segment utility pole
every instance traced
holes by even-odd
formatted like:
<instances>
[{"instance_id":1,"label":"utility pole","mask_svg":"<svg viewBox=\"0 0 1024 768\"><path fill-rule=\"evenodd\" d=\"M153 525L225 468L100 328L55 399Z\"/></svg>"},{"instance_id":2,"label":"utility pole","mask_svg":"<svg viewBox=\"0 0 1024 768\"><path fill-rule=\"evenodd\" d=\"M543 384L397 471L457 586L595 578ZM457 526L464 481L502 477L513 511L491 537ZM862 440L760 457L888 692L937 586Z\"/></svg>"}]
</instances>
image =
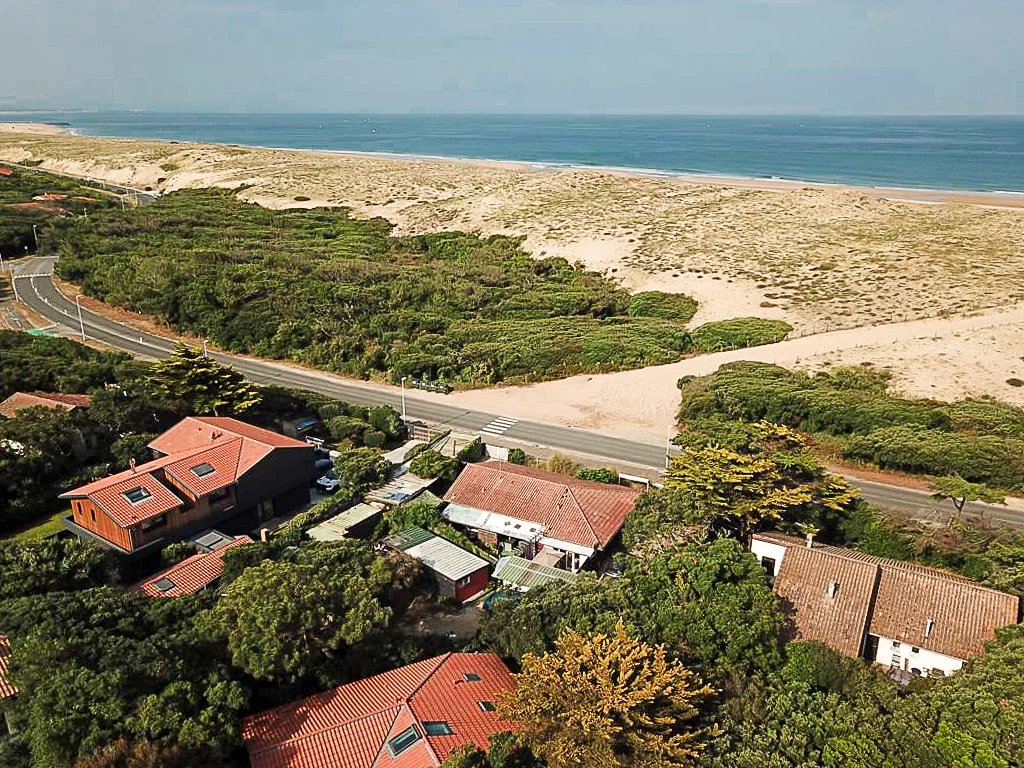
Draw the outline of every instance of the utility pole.
<instances>
[{"instance_id":1,"label":"utility pole","mask_svg":"<svg viewBox=\"0 0 1024 768\"><path fill-rule=\"evenodd\" d=\"M402 413L402 417L403 423L407 423L406 399L405 392L405 384L407 377L402 375L401 380L401 393Z\"/></svg>"},{"instance_id":2,"label":"utility pole","mask_svg":"<svg viewBox=\"0 0 1024 768\"><path fill-rule=\"evenodd\" d=\"M8 264L11 284L15 299L15 301L20 301L15 281L15 277L12 264ZM2 254L0 254L0 275L2 275L3 269L3 261Z\"/></svg>"},{"instance_id":3,"label":"utility pole","mask_svg":"<svg viewBox=\"0 0 1024 768\"><path fill-rule=\"evenodd\" d=\"M82 340L85 341L86 337L83 318L81 305L80 300L80 294L76 296L76 303L78 311L78 315L80 323L80 331Z\"/></svg>"},{"instance_id":4,"label":"utility pole","mask_svg":"<svg viewBox=\"0 0 1024 768\"><path fill-rule=\"evenodd\" d=\"M208 358L208 343L206 339L204 337L203 342L203 356L204 358Z\"/></svg>"},{"instance_id":5,"label":"utility pole","mask_svg":"<svg viewBox=\"0 0 1024 768\"><path fill-rule=\"evenodd\" d=\"M39 249L39 245L37 229L37 225L33 223L32 228L33 234L36 251L38 253Z\"/></svg>"}]
</instances>

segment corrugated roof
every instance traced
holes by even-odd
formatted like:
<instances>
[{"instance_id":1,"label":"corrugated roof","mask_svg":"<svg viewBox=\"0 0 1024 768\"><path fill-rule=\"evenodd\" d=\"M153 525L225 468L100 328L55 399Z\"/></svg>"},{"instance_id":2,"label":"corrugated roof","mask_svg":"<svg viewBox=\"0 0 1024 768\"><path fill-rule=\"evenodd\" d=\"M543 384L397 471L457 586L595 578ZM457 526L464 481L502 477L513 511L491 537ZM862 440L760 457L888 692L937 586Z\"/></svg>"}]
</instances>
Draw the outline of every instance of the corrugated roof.
<instances>
[{"instance_id":1,"label":"corrugated roof","mask_svg":"<svg viewBox=\"0 0 1024 768\"><path fill-rule=\"evenodd\" d=\"M15 392L0 404L0 415L9 418L13 418L17 411L32 407L60 408L69 411L79 407L88 407L91 402L91 396L82 394L71 394L36 392L31 393Z\"/></svg>"},{"instance_id":2,"label":"corrugated roof","mask_svg":"<svg viewBox=\"0 0 1024 768\"><path fill-rule=\"evenodd\" d=\"M554 582L571 582L576 578L574 573L532 561L516 556L505 556L498 560L493 573L494 578L511 585L526 590Z\"/></svg>"},{"instance_id":3,"label":"corrugated roof","mask_svg":"<svg viewBox=\"0 0 1024 768\"><path fill-rule=\"evenodd\" d=\"M490 461L466 465L444 498L459 505L496 513L521 520L537 522L545 527L545 536L597 549L604 548L619 531L641 492L637 489L588 481L545 471L501 462Z\"/></svg>"},{"instance_id":4,"label":"corrugated roof","mask_svg":"<svg viewBox=\"0 0 1024 768\"><path fill-rule=\"evenodd\" d=\"M152 598L159 597L177 597L185 595L194 595L218 579L223 573L224 568L223 557L226 551L242 544L254 543L251 538L243 535L235 537L232 542L211 552L196 554L154 575L133 588Z\"/></svg>"},{"instance_id":5,"label":"corrugated roof","mask_svg":"<svg viewBox=\"0 0 1024 768\"><path fill-rule=\"evenodd\" d=\"M381 513L382 508L364 503L359 503L308 530L307 535L311 538L320 541L333 541L345 538L352 527Z\"/></svg>"},{"instance_id":6,"label":"corrugated roof","mask_svg":"<svg viewBox=\"0 0 1024 768\"><path fill-rule=\"evenodd\" d=\"M436 768L458 746L469 742L485 748L491 733L515 728L512 724L500 720L496 712L481 712L478 701L495 701L501 692L511 690L515 682L496 654L447 654L386 672L247 718L242 725L242 734L253 768L369 768L378 764L394 768ZM418 728L420 740L394 760L387 750L387 741L409 725ZM454 733L449 736L425 736L423 722L446 721ZM466 673L478 674L480 681L466 682Z\"/></svg>"},{"instance_id":7,"label":"corrugated roof","mask_svg":"<svg viewBox=\"0 0 1024 768\"><path fill-rule=\"evenodd\" d=\"M7 681L7 673L9 661L11 653L9 641L6 636L0 635L0 700L12 697L17 693L17 688Z\"/></svg>"},{"instance_id":8,"label":"corrugated roof","mask_svg":"<svg viewBox=\"0 0 1024 768\"><path fill-rule=\"evenodd\" d=\"M848 655L858 655L866 633L894 639L963 660L983 652L985 642L994 638L996 629L1018 622L1019 598L983 586L963 576L927 566L873 556L847 549L817 544L809 548L802 539L774 532L758 533L753 538L787 547L775 583L775 591L794 605L795 621L801 637L816 640ZM830 597L830 584L836 583L835 597ZM932 623L925 638L929 618Z\"/></svg>"},{"instance_id":9,"label":"corrugated roof","mask_svg":"<svg viewBox=\"0 0 1024 768\"><path fill-rule=\"evenodd\" d=\"M482 558L431 532L419 527L414 527L384 539L387 545L400 550L419 561L433 571L453 581L457 581L482 569L489 569L489 563Z\"/></svg>"}]
</instances>

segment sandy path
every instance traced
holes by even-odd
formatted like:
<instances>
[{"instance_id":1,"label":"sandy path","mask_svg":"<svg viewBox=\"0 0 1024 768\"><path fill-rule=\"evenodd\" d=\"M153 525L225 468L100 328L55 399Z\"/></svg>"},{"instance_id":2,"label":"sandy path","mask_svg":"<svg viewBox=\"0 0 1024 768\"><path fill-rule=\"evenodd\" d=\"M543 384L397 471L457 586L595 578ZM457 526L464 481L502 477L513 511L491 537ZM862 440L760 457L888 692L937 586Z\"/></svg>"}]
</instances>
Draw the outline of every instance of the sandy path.
<instances>
[{"instance_id":1,"label":"sandy path","mask_svg":"<svg viewBox=\"0 0 1024 768\"><path fill-rule=\"evenodd\" d=\"M416 394L451 404L525 420L598 430L612 435L639 440L664 440L674 424L680 401L676 381L685 375L707 375L724 364L744 360L779 364L788 367L803 367L816 361L819 368L824 358L845 352L861 353L877 364L886 363L879 351L892 344L896 356L934 339L951 339L992 329L1024 327L1024 302L1013 307L968 317L914 321L811 335L755 348L697 356L673 364L602 375L585 375L523 387L508 387L440 395ZM954 381L971 376L971 370L959 366L946 372L934 372L940 391L911 393L945 397L950 382L941 380L940 373ZM1005 350L1020 366L1024 344L1018 343Z\"/></svg>"}]
</instances>

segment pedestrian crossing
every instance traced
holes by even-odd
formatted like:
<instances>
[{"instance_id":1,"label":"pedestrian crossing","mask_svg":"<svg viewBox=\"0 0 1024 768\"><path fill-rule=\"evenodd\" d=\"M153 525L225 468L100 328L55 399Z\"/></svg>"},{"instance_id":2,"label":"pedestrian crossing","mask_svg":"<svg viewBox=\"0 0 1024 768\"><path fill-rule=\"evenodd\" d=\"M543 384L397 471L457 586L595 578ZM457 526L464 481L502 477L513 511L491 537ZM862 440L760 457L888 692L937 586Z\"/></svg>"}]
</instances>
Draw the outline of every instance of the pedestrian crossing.
<instances>
[{"instance_id":1,"label":"pedestrian crossing","mask_svg":"<svg viewBox=\"0 0 1024 768\"><path fill-rule=\"evenodd\" d=\"M483 427L481 431L489 434L498 435L503 435L509 429L517 423L516 419L505 417L497 417Z\"/></svg>"}]
</instances>

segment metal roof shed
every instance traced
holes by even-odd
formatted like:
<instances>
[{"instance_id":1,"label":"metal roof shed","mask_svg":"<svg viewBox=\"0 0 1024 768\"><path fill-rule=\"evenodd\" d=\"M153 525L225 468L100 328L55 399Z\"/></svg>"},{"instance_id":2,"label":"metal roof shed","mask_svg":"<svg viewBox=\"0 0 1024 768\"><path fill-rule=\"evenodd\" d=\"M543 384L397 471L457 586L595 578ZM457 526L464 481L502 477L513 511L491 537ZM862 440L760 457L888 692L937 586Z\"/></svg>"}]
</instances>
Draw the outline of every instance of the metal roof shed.
<instances>
[{"instance_id":1,"label":"metal roof shed","mask_svg":"<svg viewBox=\"0 0 1024 768\"><path fill-rule=\"evenodd\" d=\"M423 528L414 527L384 539L385 546L401 551L419 561L435 574L442 594L464 602L481 592L489 580L490 565L486 560Z\"/></svg>"},{"instance_id":2,"label":"metal roof shed","mask_svg":"<svg viewBox=\"0 0 1024 768\"><path fill-rule=\"evenodd\" d=\"M383 508L365 503L359 503L331 518L311 528L307 533L309 537L319 541L336 541L347 537L352 530L381 513Z\"/></svg>"},{"instance_id":3,"label":"metal roof shed","mask_svg":"<svg viewBox=\"0 0 1024 768\"><path fill-rule=\"evenodd\" d=\"M557 581L562 582L572 582L576 575L568 571L525 559L517 556L505 556L498 560L493 573L494 578L508 585L523 591Z\"/></svg>"}]
</instances>

